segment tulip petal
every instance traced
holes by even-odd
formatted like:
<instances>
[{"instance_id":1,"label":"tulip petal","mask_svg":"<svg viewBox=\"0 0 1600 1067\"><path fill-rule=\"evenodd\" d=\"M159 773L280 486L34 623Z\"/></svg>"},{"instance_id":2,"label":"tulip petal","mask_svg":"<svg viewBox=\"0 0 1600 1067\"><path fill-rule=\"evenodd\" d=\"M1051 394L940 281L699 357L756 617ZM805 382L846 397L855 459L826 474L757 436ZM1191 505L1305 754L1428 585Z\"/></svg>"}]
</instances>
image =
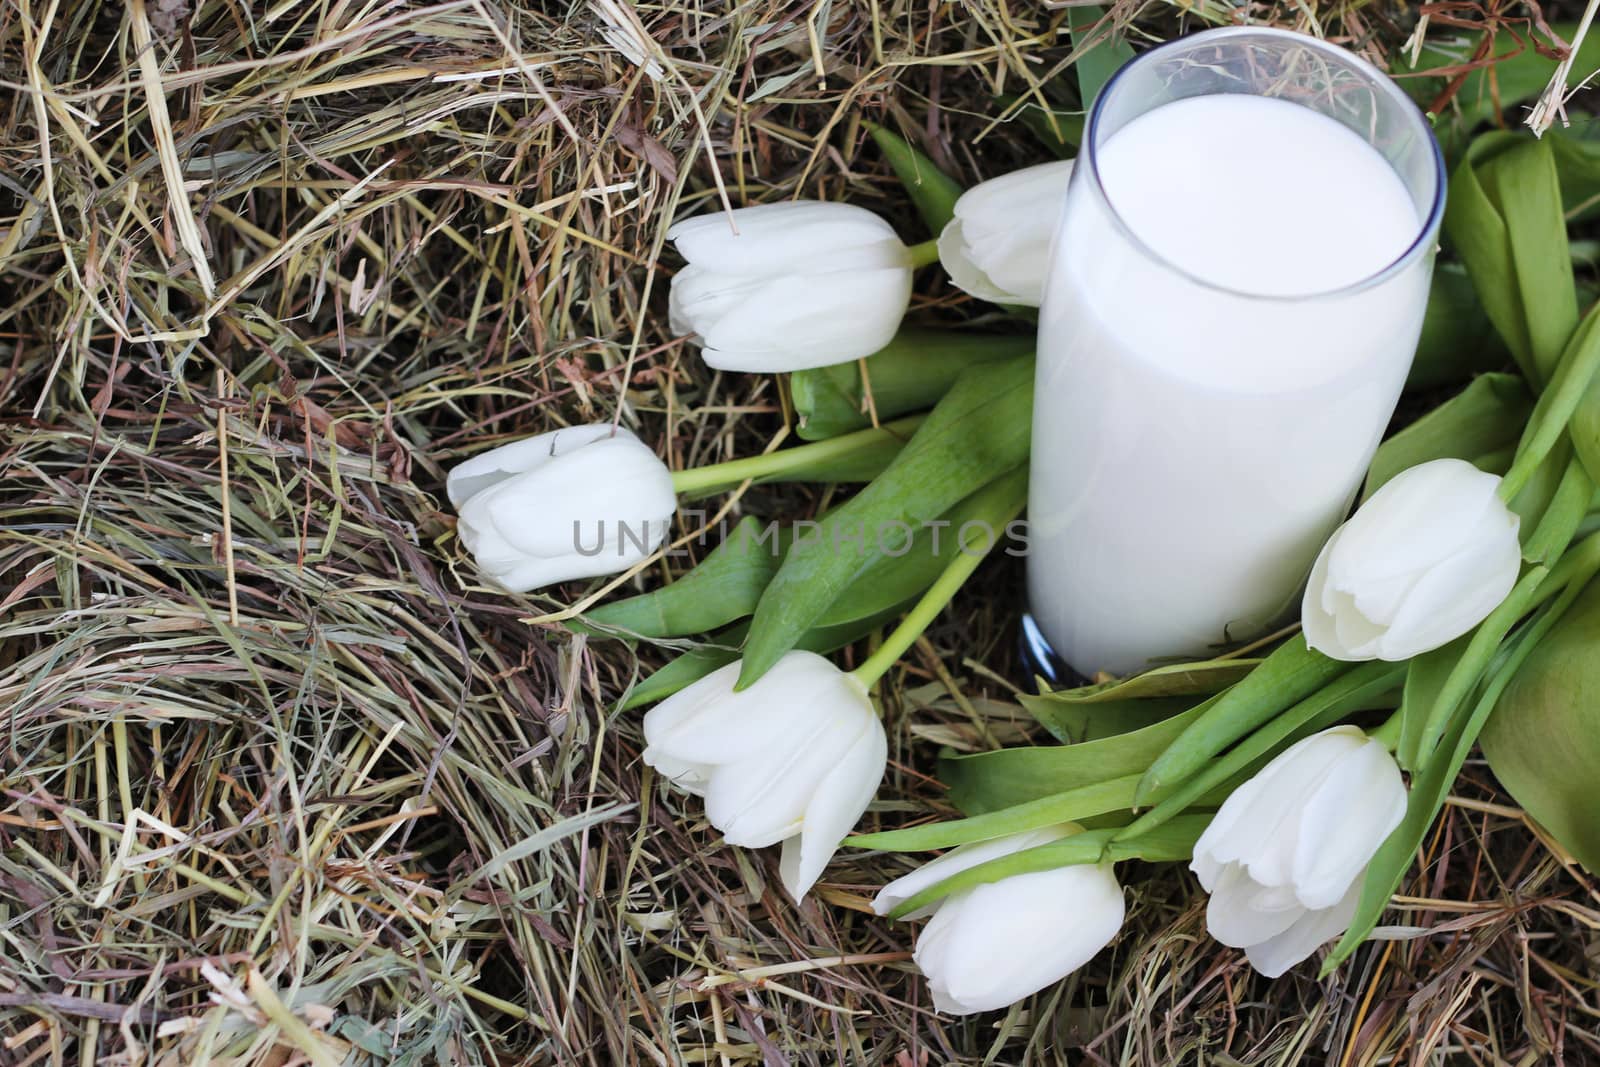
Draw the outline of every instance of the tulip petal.
<instances>
[{"instance_id":1,"label":"tulip petal","mask_svg":"<svg viewBox=\"0 0 1600 1067\"><path fill-rule=\"evenodd\" d=\"M1222 872L1208 902L1207 913L1207 930L1215 940L1230 947L1243 948L1269 939L1290 928L1306 909L1293 899L1292 894L1275 894L1253 879L1242 864L1230 864Z\"/></svg>"},{"instance_id":2,"label":"tulip petal","mask_svg":"<svg viewBox=\"0 0 1600 1067\"><path fill-rule=\"evenodd\" d=\"M887 741L882 725L874 715L868 727L817 786L806 808L799 837L785 841L780 866L782 880L791 897L797 901L815 884L843 839L865 811L880 784L886 763Z\"/></svg>"},{"instance_id":3,"label":"tulip petal","mask_svg":"<svg viewBox=\"0 0 1600 1067\"><path fill-rule=\"evenodd\" d=\"M1306 912L1287 929L1271 938L1245 947L1246 956L1253 968L1267 978L1277 978L1313 954L1319 947L1343 933L1348 927L1359 903L1363 879L1358 877L1338 904L1329 908Z\"/></svg>"},{"instance_id":4,"label":"tulip petal","mask_svg":"<svg viewBox=\"0 0 1600 1067\"><path fill-rule=\"evenodd\" d=\"M447 495L453 507L459 510L464 503L476 494L517 474L533 470L553 459L601 439L613 436L636 440L627 429L606 424L593 424L564 428L506 444L475 456L452 468L446 478Z\"/></svg>"},{"instance_id":5,"label":"tulip petal","mask_svg":"<svg viewBox=\"0 0 1600 1067\"><path fill-rule=\"evenodd\" d=\"M1330 774L1344 755L1364 743L1365 735L1353 728L1335 728L1304 739L1291 746L1231 794L1196 843L1194 855L1205 855L1218 866L1234 863L1246 865L1253 880L1264 885L1283 885L1291 880L1297 845L1295 830L1305 798Z\"/></svg>"},{"instance_id":6,"label":"tulip petal","mask_svg":"<svg viewBox=\"0 0 1600 1067\"><path fill-rule=\"evenodd\" d=\"M938 973L929 977L943 987L960 1014L1001 1009L1064 978L1094 957L1118 933L1125 915L1125 899L1110 864L1072 866L1014 876L976 887L960 902L959 921L952 923Z\"/></svg>"},{"instance_id":7,"label":"tulip petal","mask_svg":"<svg viewBox=\"0 0 1600 1067\"><path fill-rule=\"evenodd\" d=\"M1337 644L1343 649L1345 654L1339 658L1351 661L1364 661L1376 658L1381 641L1386 631L1384 626L1367 617L1360 609L1354 597L1342 591L1337 591L1332 595L1334 624Z\"/></svg>"},{"instance_id":8,"label":"tulip petal","mask_svg":"<svg viewBox=\"0 0 1600 1067\"><path fill-rule=\"evenodd\" d=\"M861 686L820 655L796 649L784 655L756 684L742 691L733 691L741 664L726 665L663 702L644 716L647 742L681 759L709 764L726 764L791 744L794 732L823 712L838 713L843 708L852 708L863 719L876 719L869 700Z\"/></svg>"},{"instance_id":9,"label":"tulip petal","mask_svg":"<svg viewBox=\"0 0 1600 1067\"><path fill-rule=\"evenodd\" d=\"M669 324L674 333L704 335L713 325L732 312L741 302L760 290L764 279L729 275L691 264L687 266L673 278L669 292Z\"/></svg>"},{"instance_id":10,"label":"tulip petal","mask_svg":"<svg viewBox=\"0 0 1600 1067\"><path fill-rule=\"evenodd\" d=\"M1468 632L1498 606L1515 586L1522 565L1517 518L1507 511L1503 516L1489 516L1471 545L1430 568L1409 592L1380 643L1379 658L1400 662L1441 646Z\"/></svg>"},{"instance_id":11,"label":"tulip petal","mask_svg":"<svg viewBox=\"0 0 1600 1067\"><path fill-rule=\"evenodd\" d=\"M798 833L812 800L868 724L881 730L875 719L863 724L848 707L841 714L835 709L819 709L808 722L794 723L788 736L765 750L715 768L705 794L706 816L730 844L753 848L775 844Z\"/></svg>"},{"instance_id":12,"label":"tulip petal","mask_svg":"<svg viewBox=\"0 0 1600 1067\"><path fill-rule=\"evenodd\" d=\"M1345 895L1352 881L1362 873L1381 844L1403 819L1408 796L1397 764L1380 742L1369 739L1359 748L1344 755L1339 762L1306 797L1300 810L1292 881L1300 903L1312 910L1330 908Z\"/></svg>"},{"instance_id":13,"label":"tulip petal","mask_svg":"<svg viewBox=\"0 0 1600 1067\"><path fill-rule=\"evenodd\" d=\"M713 768L706 765L683 761L661 752L647 749L643 756L645 762L676 787L692 795L704 796Z\"/></svg>"},{"instance_id":14,"label":"tulip petal","mask_svg":"<svg viewBox=\"0 0 1600 1067\"><path fill-rule=\"evenodd\" d=\"M1496 494L1500 479L1462 460L1440 459L1409 468L1389 481L1361 506L1345 527L1341 543L1331 555L1328 574L1335 587L1348 590L1422 571L1467 546L1480 520L1492 507L1501 507Z\"/></svg>"},{"instance_id":15,"label":"tulip petal","mask_svg":"<svg viewBox=\"0 0 1600 1067\"><path fill-rule=\"evenodd\" d=\"M1335 531L1316 558L1302 601L1302 627L1308 647L1336 659L1345 660L1351 659L1347 649L1339 639L1334 611L1340 605L1328 581L1328 560L1343 531L1342 527Z\"/></svg>"},{"instance_id":16,"label":"tulip petal","mask_svg":"<svg viewBox=\"0 0 1600 1067\"><path fill-rule=\"evenodd\" d=\"M462 510L489 514L504 539L520 552L540 557L577 556L610 561L613 570L621 570L652 553L665 533L664 521L677 509L671 473L647 446L630 437L597 441L561 457L561 462L547 464L504 481L472 497Z\"/></svg>"},{"instance_id":17,"label":"tulip petal","mask_svg":"<svg viewBox=\"0 0 1600 1067\"><path fill-rule=\"evenodd\" d=\"M957 287L976 298L1004 304L1012 299L1012 295L994 284L979 266L972 260L964 233L962 220L958 217L946 224L939 236L937 246L941 265Z\"/></svg>"},{"instance_id":18,"label":"tulip petal","mask_svg":"<svg viewBox=\"0 0 1600 1067\"><path fill-rule=\"evenodd\" d=\"M697 216L674 225L667 235L687 262L712 267L727 275L749 277L769 276L795 271L810 273L827 270L840 254L864 247L900 244L894 230L884 219L857 205L800 200L761 205Z\"/></svg>"},{"instance_id":19,"label":"tulip petal","mask_svg":"<svg viewBox=\"0 0 1600 1067\"><path fill-rule=\"evenodd\" d=\"M912 273L907 269L892 268L773 278L719 321L700 331L704 341L703 359L716 370L778 372L836 364L870 355L887 345L897 331L909 301Z\"/></svg>"}]
</instances>

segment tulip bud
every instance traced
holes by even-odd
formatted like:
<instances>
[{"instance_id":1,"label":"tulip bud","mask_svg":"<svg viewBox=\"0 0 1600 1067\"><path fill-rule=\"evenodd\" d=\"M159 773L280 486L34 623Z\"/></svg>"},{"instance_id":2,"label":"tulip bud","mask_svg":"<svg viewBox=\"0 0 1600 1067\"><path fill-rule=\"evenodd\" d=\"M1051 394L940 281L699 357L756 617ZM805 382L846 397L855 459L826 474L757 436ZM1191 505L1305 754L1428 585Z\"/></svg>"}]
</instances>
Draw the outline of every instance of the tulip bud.
<instances>
[{"instance_id":1,"label":"tulip bud","mask_svg":"<svg viewBox=\"0 0 1600 1067\"><path fill-rule=\"evenodd\" d=\"M688 264L673 279L668 306L673 331L698 335L707 365L720 370L770 372L791 371L846 362L875 353L893 338L910 300L912 275L910 255L888 223L864 208L838 203L791 201L704 215L680 222L667 233Z\"/></svg>"},{"instance_id":2,"label":"tulip bud","mask_svg":"<svg viewBox=\"0 0 1600 1067\"><path fill-rule=\"evenodd\" d=\"M1439 459L1411 467L1384 484L1326 543L1314 565L1302 605L1303 627L1309 646L1335 659L1402 661L1441 646L1472 629L1500 604L1516 583L1521 564L1517 517L1498 497L1500 479L1458 459Z\"/></svg>"},{"instance_id":3,"label":"tulip bud","mask_svg":"<svg viewBox=\"0 0 1600 1067\"><path fill-rule=\"evenodd\" d=\"M713 672L658 705L644 716L645 762L686 792L704 797L707 818L729 844L753 849L783 842L780 871L784 887L797 902L817 880L842 839L866 809L886 766L887 739L862 682L813 652L791 651L748 689L734 691L741 667L739 661Z\"/></svg>"},{"instance_id":4,"label":"tulip bud","mask_svg":"<svg viewBox=\"0 0 1600 1067\"><path fill-rule=\"evenodd\" d=\"M909 917L933 914L917 941L913 960L928 978L936 1009L953 1014L969 1014L1003 1008L1064 978L1090 960L1120 929L1125 913L1125 900L1110 863L1069 866L1015 875L949 895L928 909L913 912ZM1066 824L959 847L884 887L873 902L876 912L885 914L916 894L970 867L1079 833L1079 827Z\"/></svg>"},{"instance_id":5,"label":"tulip bud","mask_svg":"<svg viewBox=\"0 0 1600 1067\"><path fill-rule=\"evenodd\" d=\"M1071 160L1024 168L978 184L963 194L954 205L954 219L945 226L938 240L939 258L956 286L978 298L1002 304L1040 306L1051 245L1073 165Z\"/></svg>"},{"instance_id":6,"label":"tulip bud","mask_svg":"<svg viewBox=\"0 0 1600 1067\"><path fill-rule=\"evenodd\" d=\"M648 557L664 540L677 503L670 471L654 453L627 430L604 423L560 429L496 448L456 466L447 477L447 495L459 513L458 533L485 576L510 592L522 592L563 581L621 572Z\"/></svg>"},{"instance_id":7,"label":"tulip bud","mask_svg":"<svg viewBox=\"0 0 1600 1067\"><path fill-rule=\"evenodd\" d=\"M1191 867L1210 896L1206 923L1213 938L1226 945L1244 949L1251 966L1267 977L1279 976L1347 929L1358 903L1366 868L1376 851L1404 817L1408 799L1398 766L1383 745L1354 726L1338 726L1304 739L1284 751L1230 795L1195 845Z\"/></svg>"}]
</instances>

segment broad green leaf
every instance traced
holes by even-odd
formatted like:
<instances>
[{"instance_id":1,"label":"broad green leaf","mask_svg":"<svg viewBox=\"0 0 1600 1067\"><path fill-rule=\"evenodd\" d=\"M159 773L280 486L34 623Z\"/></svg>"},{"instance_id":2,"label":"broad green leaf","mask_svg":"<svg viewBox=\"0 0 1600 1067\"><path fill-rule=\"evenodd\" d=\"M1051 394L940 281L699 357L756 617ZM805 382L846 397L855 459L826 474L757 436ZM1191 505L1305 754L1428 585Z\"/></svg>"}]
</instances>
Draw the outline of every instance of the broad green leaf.
<instances>
[{"instance_id":1,"label":"broad green leaf","mask_svg":"<svg viewBox=\"0 0 1600 1067\"><path fill-rule=\"evenodd\" d=\"M752 516L745 516L700 564L669 585L642 595L602 605L584 615L584 623L638 637L664 638L709 632L750 614L781 561L790 533L788 528L764 530L762 523Z\"/></svg>"},{"instance_id":2,"label":"broad green leaf","mask_svg":"<svg viewBox=\"0 0 1600 1067\"><path fill-rule=\"evenodd\" d=\"M904 852L947 848L1069 822L1078 822L1091 817L1130 808L1138 778L1135 774L1090 784L1025 803L963 819L942 821L901 829L847 837L842 844L846 846Z\"/></svg>"},{"instance_id":3,"label":"broad green leaf","mask_svg":"<svg viewBox=\"0 0 1600 1067\"><path fill-rule=\"evenodd\" d=\"M953 217L955 203L963 191L958 183L942 171L926 156L898 135L879 125L867 123L867 127L874 141L892 167L933 236L937 236Z\"/></svg>"},{"instance_id":4,"label":"broad green leaf","mask_svg":"<svg viewBox=\"0 0 1600 1067\"><path fill-rule=\"evenodd\" d=\"M1272 652L1256 669L1233 687L1218 696L1204 714L1186 724L1185 728L1149 767L1141 783L1138 803L1142 806L1163 791L1174 787L1196 772L1221 751L1272 718L1282 710L1308 697L1352 667L1308 648L1303 634L1298 634Z\"/></svg>"},{"instance_id":5,"label":"broad green leaf","mask_svg":"<svg viewBox=\"0 0 1600 1067\"><path fill-rule=\"evenodd\" d=\"M1407 391L1433 388L1466 380L1478 373L1503 368L1511 359L1508 349L1493 328L1464 267L1456 263L1439 262L1435 267L1420 338L1406 384Z\"/></svg>"},{"instance_id":6,"label":"broad green leaf","mask_svg":"<svg viewBox=\"0 0 1600 1067\"><path fill-rule=\"evenodd\" d=\"M1349 957L1370 934L1421 847L1460 770L1489 717L1519 670L1559 621L1600 567L1600 542L1589 541L1570 555L1577 567L1562 569L1568 582L1549 606L1514 638L1508 655L1501 658L1469 713L1452 717L1440 744L1434 748L1411 779L1406 813L1401 823L1382 844L1367 868L1357 909L1351 923L1323 965L1323 976Z\"/></svg>"},{"instance_id":7,"label":"broad green leaf","mask_svg":"<svg viewBox=\"0 0 1600 1067\"><path fill-rule=\"evenodd\" d=\"M1027 493L1027 467L1017 468L962 500L936 522L918 529L908 550L899 556L881 555L821 615L818 626L841 626L856 620L876 616L891 607L914 600L936 580L961 550L960 531L971 523L1002 536L1008 518L1018 510Z\"/></svg>"},{"instance_id":8,"label":"broad green leaf","mask_svg":"<svg viewBox=\"0 0 1600 1067\"><path fill-rule=\"evenodd\" d=\"M1596 801L1595 783L1600 762L1600 621L1600 583L1589 582L1571 608L1535 647L1497 702L1480 739L1491 769L1521 807L1592 873L1600 875L1600 805Z\"/></svg>"},{"instance_id":9,"label":"broad green leaf","mask_svg":"<svg viewBox=\"0 0 1600 1067\"><path fill-rule=\"evenodd\" d=\"M1078 81L1080 98L1087 112L1102 88L1123 65L1133 58L1133 50L1101 8L1092 6L1069 6L1066 10L1075 52L1082 49L1073 65Z\"/></svg>"},{"instance_id":10,"label":"broad green leaf","mask_svg":"<svg viewBox=\"0 0 1600 1067\"><path fill-rule=\"evenodd\" d=\"M967 815L980 815L1144 771L1154 757L1220 698L1215 696L1187 712L1134 731L1080 744L1011 748L969 755L941 757L938 776L949 788L950 801Z\"/></svg>"},{"instance_id":11,"label":"broad green leaf","mask_svg":"<svg viewBox=\"0 0 1600 1067\"><path fill-rule=\"evenodd\" d=\"M1162 697L1090 702L1070 702L1024 694L1019 700L1030 713L1054 738L1064 743L1080 743L1137 730L1172 717L1193 707L1195 700L1189 697Z\"/></svg>"},{"instance_id":12,"label":"broad green leaf","mask_svg":"<svg viewBox=\"0 0 1600 1067\"><path fill-rule=\"evenodd\" d=\"M1555 160L1563 199L1563 207L1569 222L1582 222L1591 220L1600 209L1600 140L1576 135L1574 131L1557 128L1545 133L1545 140L1550 143ZM1594 132L1595 124L1590 122L1583 132Z\"/></svg>"},{"instance_id":13,"label":"broad green leaf","mask_svg":"<svg viewBox=\"0 0 1600 1067\"><path fill-rule=\"evenodd\" d=\"M798 419L797 433L806 440L822 440L870 426L872 410L882 420L929 407L944 395L963 371L974 365L1031 355L1035 341L1031 335L980 335L945 329L938 330L909 327L902 329L886 347L866 359L864 379L861 360L794 372L789 377L790 394ZM866 392L869 383L872 403L869 409Z\"/></svg>"},{"instance_id":14,"label":"broad green leaf","mask_svg":"<svg viewBox=\"0 0 1600 1067\"><path fill-rule=\"evenodd\" d=\"M1468 270L1488 316L1531 383L1540 388L1550 378L1579 316L1560 192L1553 156L1548 144L1508 133L1490 133L1477 139L1451 178L1444 227Z\"/></svg>"},{"instance_id":15,"label":"broad green leaf","mask_svg":"<svg viewBox=\"0 0 1600 1067\"><path fill-rule=\"evenodd\" d=\"M1533 399L1520 376L1508 374L1483 374L1472 381L1463 391L1388 439L1378 449L1369 468L1363 494L1364 501L1401 471L1434 459L1450 457L1474 461L1495 455L1519 440L1533 406Z\"/></svg>"},{"instance_id":16,"label":"broad green leaf","mask_svg":"<svg viewBox=\"0 0 1600 1067\"><path fill-rule=\"evenodd\" d=\"M1527 324L1531 357L1540 370L1542 380L1549 381L1578 321L1578 308L1558 176L1549 144L1530 139L1475 165L1482 186L1503 219Z\"/></svg>"},{"instance_id":17,"label":"broad green leaf","mask_svg":"<svg viewBox=\"0 0 1600 1067\"><path fill-rule=\"evenodd\" d=\"M713 636L704 643L680 653L677 657L652 673L627 692L618 709L623 711L656 703L720 668L734 662L739 658L738 648L748 631L748 623L742 623Z\"/></svg>"},{"instance_id":18,"label":"broad green leaf","mask_svg":"<svg viewBox=\"0 0 1600 1067\"><path fill-rule=\"evenodd\" d=\"M621 636L662 639L710 632L751 614L798 532L792 524L765 524L746 515L699 565L668 586L592 609L573 630L613 632ZM915 598L934 581L959 550L956 533L969 522L987 523L989 529L1002 529L1015 497L1026 492L1026 468L1019 468L957 504L939 520L916 531L912 542L900 556L883 554L817 620L818 627L835 627L874 617Z\"/></svg>"},{"instance_id":19,"label":"broad green leaf","mask_svg":"<svg viewBox=\"0 0 1600 1067\"><path fill-rule=\"evenodd\" d=\"M1115 835L1116 841L1138 839L1180 815L1187 808L1204 802L1213 795L1230 793L1233 784L1245 780L1291 744L1329 726L1354 713L1387 705L1405 673L1404 665L1374 661L1358 665L1298 703L1279 714L1156 801L1151 809Z\"/></svg>"},{"instance_id":20,"label":"broad green leaf","mask_svg":"<svg viewBox=\"0 0 1600 1067\"><path fill-rule=\"evenodd\" d=\"M856 496L819 521L818 536L792 548L756 607L739 685L746 688L768 670L854 581L858 580L902 528L914 531L927 521L936 520L964 497L1027 462L1031 421L1034 361L1028 358L974 367L963 373L887 470ZM839 550L852 533L863 543L861 552Z\"/></svg>"},{"instance_id":21,"label":"broad green leaf","mask_svg":"<svg viewBox=\"0 0 1600 1067\"><path fill-rule=\"evenodd\" d=\"M1060 741L1081 742L1141 728L1193 707L1193 697L1212 695L1241 679L1261 661L1256 659L1231 659L1169 665L1151 670L1130 678L1035 696L1026 694L1019 699L1026 709Z\"/></svg>"}]
</instances>

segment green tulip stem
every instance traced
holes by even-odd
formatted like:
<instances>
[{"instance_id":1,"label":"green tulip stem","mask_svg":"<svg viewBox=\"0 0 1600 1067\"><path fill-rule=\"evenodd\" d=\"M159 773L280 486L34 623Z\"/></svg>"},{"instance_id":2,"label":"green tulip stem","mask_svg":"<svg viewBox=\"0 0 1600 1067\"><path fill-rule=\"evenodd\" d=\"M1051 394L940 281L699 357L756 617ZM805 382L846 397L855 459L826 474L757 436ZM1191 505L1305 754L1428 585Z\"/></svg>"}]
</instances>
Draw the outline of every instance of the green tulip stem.
<instances>
[{"instance_id":1,"label":"green tulip stem","mask_svg":"<svg viewBox=\"0 0 1600 1067\"><path fill-rule=\"evenodd\" d=\"M1382 743L1388 752L1392 754L1397 750L1401 739L1402 729L1402 713L1400 709L1396 709L1380 726L1368 733L1369 737Z\"/></svg>"},{"instance_id":2,"label":"green tulip stem","mask_svg":"<svg viewBox=\"0 0 1600 1067\"><path fill-rule=\"evenodd\" d=\"M736 486L747 480L773 478L823 465L861 449L882 443L887 438L907 440L926 416L914 415L870 428L821 441L756 456L672 472L673 489L679 494L703 493Z\"/></svg>"},{"instance_id":3,"label":"green tulip stem","mask_svg":"<svg viewBox=\"0 0 1600 1067\"><path fill-rule=\"evenodd\" d=\"M913 269L930 265L939 261L939 255L937 237L908 247L907 249Z\"/></svg>"},{"instance_id":4,"label":"green tulip stem","mask_svg":"<svg viewBox=\"0 0 1600 1067\"><path fill-rule=\"evenodd\" d=\"M993 536L987 546L970 547L964 537L953 559L876 651L851 673L869 690L916 641L938 616L999 540L999 536ZM998 534L1021 513L1026 498L1019 498L1005 513L998 530L990 526L987 533Z\"/></svg>"}]
</instances>

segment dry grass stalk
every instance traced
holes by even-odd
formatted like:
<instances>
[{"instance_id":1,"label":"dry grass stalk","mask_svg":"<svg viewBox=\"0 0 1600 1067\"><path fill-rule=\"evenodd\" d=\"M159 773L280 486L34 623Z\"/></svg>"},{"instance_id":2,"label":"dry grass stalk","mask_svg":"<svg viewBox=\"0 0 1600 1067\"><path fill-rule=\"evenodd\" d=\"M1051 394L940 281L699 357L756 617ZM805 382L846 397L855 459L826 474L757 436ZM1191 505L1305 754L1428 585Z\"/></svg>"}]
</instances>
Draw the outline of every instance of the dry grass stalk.
<instances>
[{"instance_id":1,"label":"dry grass stalk","mask_svg":"<svg viewBox=\"0 0 1600 1067\"><path fill-rule=\"evenodd\" d=\"M441 506L442 470L478 448L567 422L621 419L681 467L758 451L783 424L783 400L773 380L709 374L664 323L664 226L682 213L803 193L866 203L922 237L860 124L868 117L901 130L967 180L1043 159L1041 145L993 97L1049 102L1072 57L1061 10L980 2L513 5L476 0L421 3L20 0L0 6L0 264L0 708L0 1061L8 1064L665 1063L1183 1063L1595 1062L1595 887L1556 859L1485 784L1468 780L1396 920L1407 939L1373 947L1325 987L1303 977L1267 986L1205 941L1193 885L1175 870L1141 883L1127 936L1084 974L1003 1016L956 1022L934 1016L907 956L910 932L870 916L865 901L907 858L857 854L834 867L817 903L796 910L777 889L770 857L721 848L700 814L641 767L637 718L610 711L630 681L674 651L573 638L552 617L580 596L512 598L479 587ZM888 681L892 769L873 819L888 826L946 810L929 770L938 744L974 749L1033 737L1007 690L1018 573L996 564ZM1252 8L1261 20L1350 29L1362 48L1402 40L1383 9L1289 5ZM828 496L761 488L738 497L735 510L795 514L825 505ZM1173 31L1173 9L1121 6L1116 15L1139 38ZM928 322L982 313L935 287L914 312ZM641 576L655 583L683 564L668 560Z\"/></svg>"}]
</instances>

